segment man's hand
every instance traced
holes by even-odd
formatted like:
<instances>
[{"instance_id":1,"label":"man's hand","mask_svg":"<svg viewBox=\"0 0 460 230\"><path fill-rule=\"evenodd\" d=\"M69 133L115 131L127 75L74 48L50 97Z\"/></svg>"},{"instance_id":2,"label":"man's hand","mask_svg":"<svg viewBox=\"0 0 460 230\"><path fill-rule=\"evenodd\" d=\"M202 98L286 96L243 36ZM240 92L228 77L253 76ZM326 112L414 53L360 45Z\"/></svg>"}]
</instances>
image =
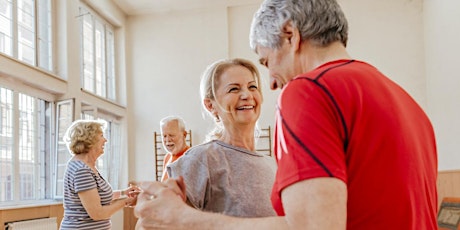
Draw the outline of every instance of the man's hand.
<instances>
[{"instance_id":1,"label":"man's hand","mask_svg":"<svg viewBox=\"0 0 460 230\"><path fill-rule=\"evenodd\" d=\"M139 186L142 192L138 196L138 201L135 210L135 216L139 218L135 229L154 229L165 228L178 229L181 217L184 210L189 208L185 203L186 198L185 191L185 185L182 177L175 179L170 178L164 182L141 182Z\"/></svg>"}]
</instances>

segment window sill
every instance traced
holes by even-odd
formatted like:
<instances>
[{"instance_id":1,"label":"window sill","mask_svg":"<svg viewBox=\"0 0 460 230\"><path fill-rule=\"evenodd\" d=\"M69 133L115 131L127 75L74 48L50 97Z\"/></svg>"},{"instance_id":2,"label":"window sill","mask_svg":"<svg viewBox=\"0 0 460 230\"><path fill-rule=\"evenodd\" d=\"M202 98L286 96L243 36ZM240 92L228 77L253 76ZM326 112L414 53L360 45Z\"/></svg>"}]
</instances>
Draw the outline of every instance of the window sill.
<instances>
[{"instance_id":1,"label":"window sill","mask_svg":"<svg viewBox=\"0 0 460 230\"><path fill-rule=\"evenodd\" d=\"M14 81L23 83L32 87L44 90L51 94L58 95L66 93L67 89L67 82L54 74L39 68L22 62L0 52L0 76L10 79Z\"/></svg>"},{"instance_id":2,"label":"window sill","mask_svg":"<svg viewBox=\"0 0 460 230\"><path fill-rule=\"evenodd\" d=\"M6 210L17 209L34 207L49 206L53 205L57 205L62 204L62 201L58 200L43 200L41 201L32 201L33 202L32 204L31 201L29 201L12 203L1 203L0 201L0 210Z\"/></svg>"}]
</instances>

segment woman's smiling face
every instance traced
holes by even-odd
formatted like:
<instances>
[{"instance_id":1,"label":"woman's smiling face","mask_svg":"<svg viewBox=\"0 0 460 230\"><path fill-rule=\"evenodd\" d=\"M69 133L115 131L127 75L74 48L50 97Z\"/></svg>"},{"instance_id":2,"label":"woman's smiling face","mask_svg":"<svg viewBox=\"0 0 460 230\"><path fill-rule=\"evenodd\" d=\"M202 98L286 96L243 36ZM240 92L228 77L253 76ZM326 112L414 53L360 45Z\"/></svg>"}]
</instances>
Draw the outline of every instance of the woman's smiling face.
<instances>
[{"instance_id":1,"label":"woman's smiling face","mask_svg":"<svg viewBox=\"0 0 460 230\"><path fill-rule=\"evenodd\" d=\"M104 134L101 130L96 136L97 140L93 146L94 149L97 154L102 155L104 152L105 142L106 144L107 140L104 136Z\"/></svg>"},{"instance_id":2,"label":"woman's smiling face","mask_svg":"<svg viewBox=\"0 0 460 230\"><path fill-rule=\"evenodd\" d=\"M215 100L212 100L212 107L220 118L225 126L229 125L234 126L240 124L250 124L254 125L258 119L260 114L260 109L262 101L262 95L257 81L251 71L244 67L239 65L235 65L227 68L217 80L215 91Z\"/></svg>"}]
</instances>

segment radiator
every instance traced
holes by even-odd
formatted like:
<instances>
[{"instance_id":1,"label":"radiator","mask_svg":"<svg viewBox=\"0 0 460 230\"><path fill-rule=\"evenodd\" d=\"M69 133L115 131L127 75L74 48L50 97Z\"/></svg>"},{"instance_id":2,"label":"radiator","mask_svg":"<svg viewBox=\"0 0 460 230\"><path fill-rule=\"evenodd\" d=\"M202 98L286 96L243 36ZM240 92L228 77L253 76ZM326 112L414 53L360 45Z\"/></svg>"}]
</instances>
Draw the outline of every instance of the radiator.
<instances>
[{"instance_id":1,"label":"radiator","mask_svg":"<svg viewBox=\"0 0 460 230\"><path fill-rule=\"evenodd\" d=\"M20 221L8 223L8 227L5 229L10 230L57 230L57 222L56 217L52 217L50 218L45 218L30 220Z\"/></svg>"}]
</instances>

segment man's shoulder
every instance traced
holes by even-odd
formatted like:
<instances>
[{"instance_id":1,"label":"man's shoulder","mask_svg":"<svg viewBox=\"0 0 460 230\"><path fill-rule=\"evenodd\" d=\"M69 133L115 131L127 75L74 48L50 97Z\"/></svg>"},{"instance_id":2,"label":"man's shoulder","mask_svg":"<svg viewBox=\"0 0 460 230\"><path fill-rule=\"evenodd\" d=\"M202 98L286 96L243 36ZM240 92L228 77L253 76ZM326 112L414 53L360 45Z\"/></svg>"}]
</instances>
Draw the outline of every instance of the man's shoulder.
<instances>
[{"instance_id":1,"label":"man's shoulder","mask_svg":"<svg viewBox=\"0 0 460 230\"><path fill-rule=\"evenodd\" d=\"M172 156L172 154L168 152L167 152L164 157L164 162L168 162L169 160Z\"/></svg>"}]
</instances>

